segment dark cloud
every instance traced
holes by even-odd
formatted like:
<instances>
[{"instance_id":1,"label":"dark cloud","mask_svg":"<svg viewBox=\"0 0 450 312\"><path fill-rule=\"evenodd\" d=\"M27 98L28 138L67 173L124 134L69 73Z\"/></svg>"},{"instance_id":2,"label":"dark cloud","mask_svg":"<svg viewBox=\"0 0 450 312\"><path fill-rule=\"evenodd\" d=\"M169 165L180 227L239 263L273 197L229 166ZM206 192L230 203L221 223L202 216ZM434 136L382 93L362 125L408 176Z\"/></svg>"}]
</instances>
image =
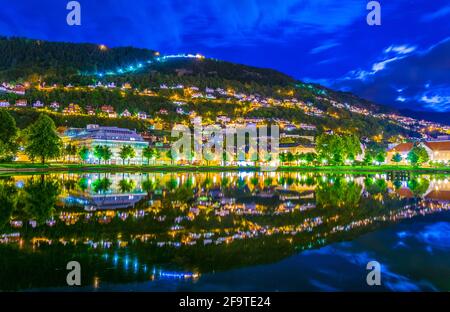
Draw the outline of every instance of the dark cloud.
<instances>
[{"instance_id":1,"label":"dark cloud","mask_svg":"<svg viewBox=\"0 0 450 312\"><path fill-rule=\"evenodd\" d=\"M335 81L331 86L352 91L361 96L383 104L394 105L398 107L420 110L450 111L450 37L424 51L410 51L406 53L398 52L396 56L375 63L370 70L363 70L353 71L351 75Z\"/></svg>"}]
</instances>

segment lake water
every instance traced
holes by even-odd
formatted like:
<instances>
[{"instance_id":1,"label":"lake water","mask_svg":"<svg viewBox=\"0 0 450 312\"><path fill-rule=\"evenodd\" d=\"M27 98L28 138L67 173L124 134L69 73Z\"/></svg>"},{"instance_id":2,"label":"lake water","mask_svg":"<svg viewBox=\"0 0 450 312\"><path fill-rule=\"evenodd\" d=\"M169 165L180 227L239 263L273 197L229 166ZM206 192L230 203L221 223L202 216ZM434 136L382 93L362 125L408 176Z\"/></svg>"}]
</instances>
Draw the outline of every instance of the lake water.
<instances>
[{"instance_id":1,"label":"lake water","mask_svg":"<svg viewBox=\"0 0 450 312\"><path fill-rule=\"evenodd\" d=\"M352 290L375 291L450 291L450 185L448 175L422 175L406 172L367 174L338 174L310 172L227 172L221 173L158 172L154 173L73 173L40 175L0 176L0 290L222 291L339 291ZM82 287L67 287L68 261L78 261L82 269ZM367 264L370 260L381 263L381 286L367 286Z\"/></svg>"}]
</instances>

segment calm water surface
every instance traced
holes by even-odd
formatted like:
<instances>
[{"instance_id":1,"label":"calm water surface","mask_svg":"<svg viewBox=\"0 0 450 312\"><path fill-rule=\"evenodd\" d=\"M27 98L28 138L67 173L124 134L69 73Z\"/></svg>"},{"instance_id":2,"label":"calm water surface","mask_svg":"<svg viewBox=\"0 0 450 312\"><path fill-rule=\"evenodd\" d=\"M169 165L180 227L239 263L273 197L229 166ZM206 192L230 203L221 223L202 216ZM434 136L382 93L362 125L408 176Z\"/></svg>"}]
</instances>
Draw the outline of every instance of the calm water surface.
<instances>
[{"instance_id":1,"label":"calm water surface","mask_svg":"<svg viewBox=\"0 0 450 312\"><path fill-rule=\"evenodd\" d=\"M344 290L385 291L450 291L450 186L448 175L421 175L401 172L364 175L294 172L260 173L256 172L180 173L90 173L0 177L0 290L75 290L66 286L66 263L73 260L80 262L82 269L82 286L76 290L155 291L232 291L273 290L338 291ZM382 265L382 286L370 287L366 285L367 263L374 259Z\"/></svg>"}]
</instances>

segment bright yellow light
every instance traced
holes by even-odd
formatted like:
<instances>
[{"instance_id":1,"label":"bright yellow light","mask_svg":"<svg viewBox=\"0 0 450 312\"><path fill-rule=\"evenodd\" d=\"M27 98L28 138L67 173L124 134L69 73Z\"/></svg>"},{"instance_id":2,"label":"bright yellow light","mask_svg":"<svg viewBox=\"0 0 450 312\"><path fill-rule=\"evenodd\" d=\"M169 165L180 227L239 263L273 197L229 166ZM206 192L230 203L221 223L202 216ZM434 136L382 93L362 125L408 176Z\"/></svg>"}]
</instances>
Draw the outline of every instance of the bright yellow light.
<instances>
[{"instance_id":1,"label":"bright yellow light","mask_svg":"<svg viewBox=\"0 0 450 312\"><path fill-rule=\"evenodd\" d=\"M101 51L105 51L109 48L105 45L101 44L100 46L99 44L99 48Z\"/></svg>"}]
</instances>

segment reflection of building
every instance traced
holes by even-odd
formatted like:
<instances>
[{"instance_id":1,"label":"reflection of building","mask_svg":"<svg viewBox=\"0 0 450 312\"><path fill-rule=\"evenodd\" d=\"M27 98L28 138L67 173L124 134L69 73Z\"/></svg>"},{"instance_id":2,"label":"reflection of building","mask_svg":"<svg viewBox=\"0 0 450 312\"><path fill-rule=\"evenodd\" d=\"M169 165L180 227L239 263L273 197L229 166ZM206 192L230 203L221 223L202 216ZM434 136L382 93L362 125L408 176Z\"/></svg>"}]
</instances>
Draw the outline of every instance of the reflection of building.
<instances>
[{"instance_id":1,"label":"reflection of building","mask_svg":"<svg viewBox=\"0 0 450 312\"><path fill-rule=\"evenodd\" d=\"M84 206L85 210L109 210L129 208L132 207L146 196L146 193L134 193L132 194L103 194L82 196L69 196L64 199L64 202L70 204L79 204Z\"/></svg>"},{"instance_id":2,"label":"reflection of building","mask_svg":"<svg viewBox=\"0 0 450 312\"><path fill-rule=\"evenodd\" d=\"M432 181L427 191L424 195L424 198L427 199L435 201L450 203L450 184L448 180L439 180L435 181Z\"/></svg>"},{"instance_id":3,"label":"reflection of building","mask_svg":"<svg viewBox=\"0 0 450 312\"><path fill-rule=\"evenodd\" d=\"M120 149L124 146L127 145L131 146L135 152L135 157L129 159L129 164L142 164L143 155L142 154L143 149L148 146L148 142L144 141L142 137L134 131L127 129L115 127L101 127L97 125L88 125L86 129L72 128L68 129L65 133L65 135L73 144L80 146L86 146L91 150L87 162L92 163L99 161L93 156L93 150L95 146L107 146L111 149L112 155L109 163L118 164L122 163L122 160L119 156Z\"/></svg>"}]
</instances>

